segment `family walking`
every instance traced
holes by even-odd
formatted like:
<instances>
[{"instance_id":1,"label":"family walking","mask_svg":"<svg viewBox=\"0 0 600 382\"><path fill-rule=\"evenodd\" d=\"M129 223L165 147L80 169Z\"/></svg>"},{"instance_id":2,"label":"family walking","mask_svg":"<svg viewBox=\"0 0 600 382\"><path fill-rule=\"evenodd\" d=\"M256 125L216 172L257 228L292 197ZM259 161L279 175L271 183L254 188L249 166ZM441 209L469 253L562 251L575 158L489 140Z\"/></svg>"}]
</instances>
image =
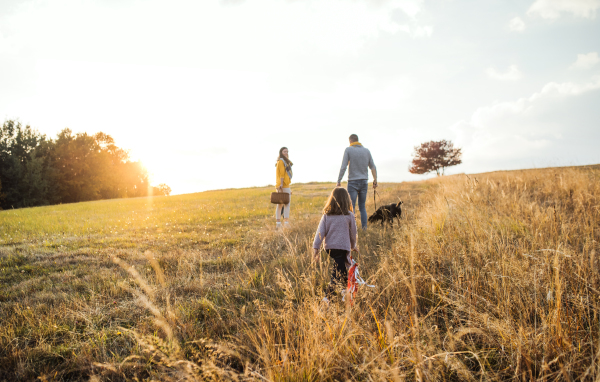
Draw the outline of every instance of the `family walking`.
<instances>
[{"instance_id":1,"label":"family walking","mask_svg":"<svg viewBox=\"0 0 600 382\"><path fill-rule=\"evenodd\" d=\"M367 229L367 214L365 205L367 197L368 187L368 170L370 169L373 176L373 188L377 189L377 171L372 157L370 151L360 143L356 134L352 134L349 138L350 146L345 149L341 167L337 182L337 187L339 187L348 167L348 182L347 191L350 196L353 211L355 210L356 202L358 200L362 229ZM289 226L289 219L291 200L291 180L293 176L292 168L293 164L289 158L289 151L287 147L283 147L279 150L279 154L276 164L276 186L277 192L289 194L288 203L284 204L277 204L275 212L276 222L276 228L282 228L282 215L283 217L283 227Z\"/></svg>"},{"instance_id":2,"label":"family walking","mask_svg":"<svg viewBox=\"0 0 600 382\"><path fill-rule=\"evenodd\" d=\"M350 251L358 251L357 238L357 227L354 213L357 199L359 207L362 230L367 229L367 215L365 206L368 189L368 170L371 170L373 177L373 189L377 188L377 174L375 165L370 151L360 143L356 134L352 134L349 138L350 145L345 149L336 187L331 193L326 203L313 243L313 260L320 260L319 252L322 246L334 262L334 266L331 273L331 281L327 289L324 301L328 302L339 284L343 285L348 276L347 266ZM291 200L291 180L293 176L292 168L293 164L290 160L288 147L281 147L276 165L276 187L278 193L287 193L287 203L276 205L276 228L282 228L281 218L283 214L283 227L289 226L289 219ZM341 187L341 182L348 167L348 181L347 190Z\"/></svg>"}]
</instances>

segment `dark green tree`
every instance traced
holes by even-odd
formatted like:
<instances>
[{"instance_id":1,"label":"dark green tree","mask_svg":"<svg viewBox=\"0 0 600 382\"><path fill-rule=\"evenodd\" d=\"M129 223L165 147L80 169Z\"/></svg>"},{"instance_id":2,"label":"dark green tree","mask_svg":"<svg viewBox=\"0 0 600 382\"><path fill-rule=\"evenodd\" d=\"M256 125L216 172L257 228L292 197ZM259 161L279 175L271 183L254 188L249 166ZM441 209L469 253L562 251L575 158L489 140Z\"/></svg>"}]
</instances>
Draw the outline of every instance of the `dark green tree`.
<instances>
[{"instance_id":1,"label":"dark green tree","mask_svg":"<svg viewBox=\"0 0 600 382\"><path fill-rule=\"evenodd\" d=\"M128 152L118 147L111 136L101 132L91 135L84 133L75 134L68 128L61 131L55 140L48 139L37 131L16 121L7 120L0 129L0 182L1 187L0 208L15 208L60 203L66 203L102 199L146 196L150 192L156 190L157 194L169 195L171 189L164 184L155 189L149 185L149 174L141 162L130 161Z\"/></svg>"},{"instance_id":2,"label":"dark green tree","mask_svg":"<svg viewBox=\"0 0 600 382\"><path fill-rule=\"evenodd\" d=\"M22 182L24 194L22 196L23 200L21 204L24 207L36 206L49 204L48 195L48 186L44 166L44 157L36 157L36 151L34 150L31 154L29 159L24 167Z\"/></svg>"},{"instance_id":3,"label":"dark green tree","mask_svg":"<svg viewBox=\"0 0 600 382\"><path fill-rule=\"evenodd\" d=\"M43 164L44 158L36 157L35 150L45 140L45 136L34 130L29 126L24 126L18 121L9 120L4 122L0 131L0 181L3 185L3 190L0 207L5 208L16 208L44 204L48 202L44 184L46 176Z\"/></svg>"}]
</instances>

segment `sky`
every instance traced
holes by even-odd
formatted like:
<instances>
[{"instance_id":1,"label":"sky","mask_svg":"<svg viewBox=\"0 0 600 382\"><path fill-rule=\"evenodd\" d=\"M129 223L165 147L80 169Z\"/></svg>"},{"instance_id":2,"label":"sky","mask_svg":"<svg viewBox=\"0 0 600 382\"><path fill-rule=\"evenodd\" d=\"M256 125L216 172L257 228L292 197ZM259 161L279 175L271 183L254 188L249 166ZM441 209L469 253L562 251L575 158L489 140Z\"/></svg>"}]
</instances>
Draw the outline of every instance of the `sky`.
<instances>
[{"instance_id":1,"label":"sky","mask_svg":"<svg viewBox=\"0 0 600 382\"><path fill-rule=\"evenodd\" d=\"M407 171L416 145L430 140L451 139L463 152L463 163L447 170L448 174L600 163L600 0L170 0L0 0L0 120L16 119L51 137L68 126L73 132L107 133L136 160L141 160L152 175L153 184L167 183L176 194L215 189L275 185L275 163L280 146L287 146L295 168L293 182L336 181L349 134L356 134L373 155L380 183L424 179Z\"/></svg>"}]
</instances>

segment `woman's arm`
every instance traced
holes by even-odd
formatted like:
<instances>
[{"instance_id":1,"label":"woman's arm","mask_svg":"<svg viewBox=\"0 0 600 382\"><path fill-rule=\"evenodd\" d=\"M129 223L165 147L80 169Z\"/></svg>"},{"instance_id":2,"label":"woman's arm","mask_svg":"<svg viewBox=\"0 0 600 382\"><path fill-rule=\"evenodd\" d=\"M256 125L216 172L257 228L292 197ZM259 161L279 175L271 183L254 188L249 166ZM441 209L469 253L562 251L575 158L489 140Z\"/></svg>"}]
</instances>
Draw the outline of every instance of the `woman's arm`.
<instances>
[{"instance_id":1,"label":"woman's arm","mask_svg":"<svg viewBox=\"0 0 600 382\"><path fill-rule=\"evenodd\" d=\"M285 167L282 160L279 160L277 164L276 174L276 178L279 179L279 184L276 185L276 188L281 192L283 187L285 175Z\"/></svg>"}]
</instances>

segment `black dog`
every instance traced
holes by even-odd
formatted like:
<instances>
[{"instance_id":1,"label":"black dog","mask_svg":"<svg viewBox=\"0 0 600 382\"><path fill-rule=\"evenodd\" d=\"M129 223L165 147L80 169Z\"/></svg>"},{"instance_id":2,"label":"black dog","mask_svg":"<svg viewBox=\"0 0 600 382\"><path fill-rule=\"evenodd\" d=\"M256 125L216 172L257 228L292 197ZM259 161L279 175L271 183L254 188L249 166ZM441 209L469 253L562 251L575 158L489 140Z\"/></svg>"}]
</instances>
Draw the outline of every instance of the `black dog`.
<instances>
[{"instance_id":1,"label":"black dog","mask_svg":"<svg viewBox=\"0 0 600 382\"><path fill-rule=\"evenodd\" d=\"M401 206L404 202L400 201L396 204L384 205L377 209L377 211L368 218L369 222L373 223L380 220L383 227L384 222L390 222L393 227L393 222L394 218L401 218L402 211Z\"/></svg>"}]
</instances>

